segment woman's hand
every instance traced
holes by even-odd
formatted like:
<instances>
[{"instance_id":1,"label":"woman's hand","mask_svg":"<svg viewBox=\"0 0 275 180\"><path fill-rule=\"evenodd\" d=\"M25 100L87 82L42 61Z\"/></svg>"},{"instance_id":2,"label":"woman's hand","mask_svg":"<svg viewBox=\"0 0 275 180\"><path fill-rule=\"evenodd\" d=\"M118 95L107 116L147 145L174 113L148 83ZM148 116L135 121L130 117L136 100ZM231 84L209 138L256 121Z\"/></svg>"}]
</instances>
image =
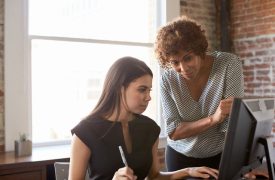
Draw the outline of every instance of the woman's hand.
<instances>
[{"instance_id":1,"label":"woman's hand","mask_svg":"<svg viewBox=\"0 0 275 180\"><path fill-rule=\"evenodd\" d=\"M257 179L257 176L261 176L266 178L267 180L269 177L268 172L267 170L259 169L255 169L250 172L244 175L246 176L243 176L247 179Z\"/></svg>"},{"instance_id":2,"label":"woman's hand","mask_svg":"<svg viewBox=\"0 0 275 180\"><path fill-rule=\"evenodd\" d=\"M216 125L216 123L220 123L224 121L227 116L228 118L229 113L231 112L232 104L234 99L233 97L229 97L229 98L221 100L217 109L216 108L216 112L212 115L212 118L215 123Z\"/></svg>"},{"instance_id":3,"label":"woman's hand","mask_svg":"<svg viewBox=\"0 0 275 180\"><path fill-rule=\"evenodd\" d=\"M133 170L131 168L127 167L123 167L123 168L118 169L115 173L113 177L113 180L136 180L137 178L134 174Z\"/></svg>"},{"instance_id":4,"label":"woman's hand","mask_svg":"<svg viewBox=\"0 0 275 180\"><path fill-rule=\"evenodd\" d=\"M212 176L213 177L216 179L218 178L218 170L216 169L211 168L207 167L189 167L191 168L187 168L187 173L188 171L189 176L193 177L208 178Z\"/></svg>"}]
</instances>

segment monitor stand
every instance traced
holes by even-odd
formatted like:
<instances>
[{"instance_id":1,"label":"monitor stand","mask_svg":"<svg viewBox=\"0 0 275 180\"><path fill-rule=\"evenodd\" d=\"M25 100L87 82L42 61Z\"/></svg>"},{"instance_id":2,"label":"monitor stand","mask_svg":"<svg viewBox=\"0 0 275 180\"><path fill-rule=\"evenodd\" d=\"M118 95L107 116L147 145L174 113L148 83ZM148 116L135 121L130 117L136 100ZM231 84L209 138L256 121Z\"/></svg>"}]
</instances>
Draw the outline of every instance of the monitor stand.
<instances>
[{"instance_id":1,"label":"monitor stand","mask_svg":"<svg viewBox=\"0 0 275 180\"><path fill-rule=\"evenodd\" d=\"M268 169L269 177L270 180L275 180L275 154L273 148L274 150L273 144L274 136L267 136L269 137L261 138L259 139L259 143L260 143L264 146L266 157L266 161Z\"/></svg>"}]
</instances>

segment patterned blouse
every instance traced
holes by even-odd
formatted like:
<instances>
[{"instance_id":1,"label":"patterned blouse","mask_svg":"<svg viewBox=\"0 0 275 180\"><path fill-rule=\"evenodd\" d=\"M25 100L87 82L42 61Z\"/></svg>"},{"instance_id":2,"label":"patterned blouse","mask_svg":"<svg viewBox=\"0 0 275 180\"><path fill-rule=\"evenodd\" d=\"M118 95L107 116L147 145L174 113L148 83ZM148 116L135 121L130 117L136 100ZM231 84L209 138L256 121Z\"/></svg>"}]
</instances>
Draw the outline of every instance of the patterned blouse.
<instances>
[{"instance_id":1,"label":"patterned blouse","mask_svg":"<svg viewBox=\"0 0 275 180\"><path fill-rule=\"evenodd\" d=\"M228 53L216 51L210 54L213 57L214 61L208 81L198 101L193 100L190 94L186 84L181 75L172 69L164 70L160 80L160 84L161 102L164 121L166 122L166 129L167 135L171 133L183 122L190 122L213 115L221 100L232 96L237 97L243 97L244 93L243 87L243 79L242 64L239 58L235 55ZM168 137L168 145L178 152L183 154L188 157L203 158L210 157L218 154L223 150L225 134L228 124L228 119L223 122L223 123L216 125L205 131L195 136L174 141Z\"/></svg>"}]
</instances>

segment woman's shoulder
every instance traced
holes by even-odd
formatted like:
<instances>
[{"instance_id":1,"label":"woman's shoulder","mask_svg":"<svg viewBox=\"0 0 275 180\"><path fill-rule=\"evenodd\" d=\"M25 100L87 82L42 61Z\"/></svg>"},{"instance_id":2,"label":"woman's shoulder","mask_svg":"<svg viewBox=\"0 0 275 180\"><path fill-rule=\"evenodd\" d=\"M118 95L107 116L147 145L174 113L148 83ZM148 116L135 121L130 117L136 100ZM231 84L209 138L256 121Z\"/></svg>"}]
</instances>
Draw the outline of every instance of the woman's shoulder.
<instances>
[{"instance_id":1,"label":"woman's shoulder","mask_svg":"<svg viewBox=\"0 0 275 180\"><path fill-rule=\"evenodd\" d=\"M240 65L242 63L239 57L236 55L232 53L217 51L215 51L210 54L214 59L216 66L217 65L218 65L226 67L229 65L235 64L236 65Z\"/></svg>"},{"instance_id":2,"label":"woman's shoulder","mask_svg":"<svg viewBox=\"0 0 275 180\"><path fill-rule=\"evenodd\" d=\"M96 129L94 130L99 129L109 127L110 123L113 123L109 121L102 118L94 118L87 116L89 117L86 117L79 122L77 124L73 129L85 130L89 130L90 131L92 129Z\"/></svg>"},{"instance_id":3,"label":"woman's shoulder","mask_svg":"<svg viewBox=\"0 0 275 180\"><path fill-rule=\"evenodd\" d=\"M215 51L211 53L211 57L212 56L216 59L223 61L240 61L240 58L235 54L227 52Z\"/></svg>"},{"instance_id":4,"label":"woman's shoulder","mask_svg":"<svg viewBox=\"0 0 275 180\"><path fill-rule=\"evenodd\" d=\"M154 120L147 116L143 115L137 115L137 118L135 120L135 125L136 129L140 134L142 131L142 134L148 136L148 138L152 138L152 142L155 142L156 138L158 138L160 133L160 128L156 122Z\"/></svg>"},{"instance_id":5,"label":"woman's shoulder","mask_svg":"<svg viewBox=\"0 0 275 180\"><path fill-rule=\"evenodd\" d=\"M160 128L156 122L154 120L147 116L143 115L137 115L137 117L135 121L137 124L141 124L145 126L145 127L149 127L158 129Z\"/></svg>"}]
</instances>

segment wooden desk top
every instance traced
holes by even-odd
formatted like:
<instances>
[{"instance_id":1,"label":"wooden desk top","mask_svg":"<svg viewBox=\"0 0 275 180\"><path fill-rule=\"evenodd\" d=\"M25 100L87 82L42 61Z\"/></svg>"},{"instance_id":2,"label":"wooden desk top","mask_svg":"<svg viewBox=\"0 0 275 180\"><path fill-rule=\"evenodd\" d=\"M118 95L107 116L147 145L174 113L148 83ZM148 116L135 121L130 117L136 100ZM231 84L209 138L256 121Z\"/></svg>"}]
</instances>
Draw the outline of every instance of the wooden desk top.
<instances>
[{"instance_id":1,"label":"wooden desk top","mask_svg":"<svg viewBox=\"0 0 275 180\"><path fill-rule=\"evenodd\" d=\"M32 153L32 155L28 156L16 157L14 151L6 152L1 152L0 155L0 170L16 166L20 167L27 165L36 165L36 166L40 164L43 165L47 164L51 164L56 161L69 161L70 151L70 145L60 145L58 146L38 147L33 148Z\"/></svg>"}]
</instances>

